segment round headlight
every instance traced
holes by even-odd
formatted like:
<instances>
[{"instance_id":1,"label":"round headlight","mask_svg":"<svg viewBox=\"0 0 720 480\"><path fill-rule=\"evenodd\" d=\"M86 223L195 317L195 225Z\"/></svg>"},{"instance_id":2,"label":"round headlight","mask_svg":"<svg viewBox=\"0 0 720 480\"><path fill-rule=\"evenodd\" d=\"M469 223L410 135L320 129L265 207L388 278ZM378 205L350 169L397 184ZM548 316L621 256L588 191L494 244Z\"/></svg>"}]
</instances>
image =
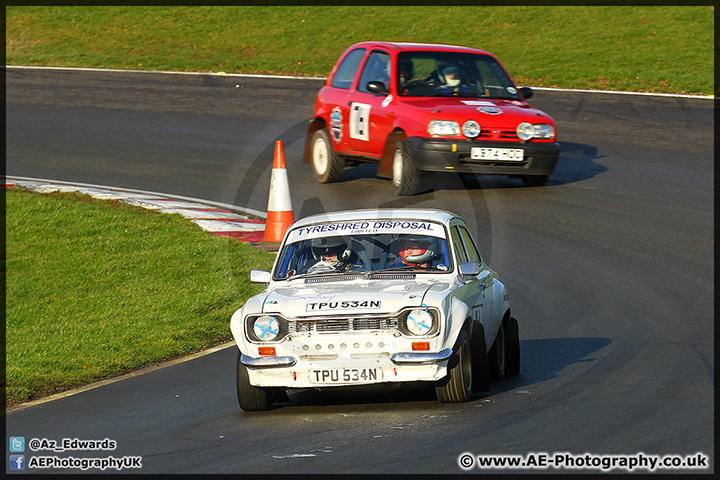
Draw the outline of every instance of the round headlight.
<instances>
[{"instance_id":1,"label":"round headlight","mask_svg":"<svg viewBox=\"0 0 720 480\"><path fill-rule=\"evenodd\" d=\"M553 126L549 124L536 124L535 127L535 137L545 139L551 139L555 137Z\"/></svg>"},{"instance_id":2,"label":"round headlight","mask_svg":"<svg viewBox=\"0 0 720 480\"><path fill-rule=\"evenodd\" d=\"M475 138L480 134L481 130L479 123L473 120L469 120L464 123L462 127L462 131L465 136L469 138Z\"/></svg>"},{"instance_id":3,"label":"round headlight","mask_svg":"<svg viewBox=\"0 0 720 480\"><path fill-rule=\"evenodd\" d=\"M265 315L256 319L253 324L253 332L257 339L264 341L272 341L280 334L280 326L276 317Z\"/></svg>"},{"instance_id":4,"label":"round headlight","mask_svg":"<svg viewBox=\"0 0 720 480\"><path fill-rule=\"evenodd\" d=\"M517 137L524 141L533 138L535 131L533 125L527 122L521 122L516 129Z\"/></svg>"},{"instance_id":5,"label":"round headlight","mask_svg":"<svg viewBox=\"0 0 720 480\"><path fill-rule=\"evenodd\" d=\"M426 335L432 330L433 324L433 317L427 310L415 309L408 314L406 321L406 326L411 333L415 335Z\"/></svg>"},{"instance_id":6,"label":"round headlight","mask_svg":"<svg viewBox=\"0 0 720 480\"><path fill-rule=\"evenodd\" d=\"M436 120L432 120L428 125L428 133L433 136L459 136L460 132L459 126L456 122L452 121Z\"/></svg>"}]
</instances>

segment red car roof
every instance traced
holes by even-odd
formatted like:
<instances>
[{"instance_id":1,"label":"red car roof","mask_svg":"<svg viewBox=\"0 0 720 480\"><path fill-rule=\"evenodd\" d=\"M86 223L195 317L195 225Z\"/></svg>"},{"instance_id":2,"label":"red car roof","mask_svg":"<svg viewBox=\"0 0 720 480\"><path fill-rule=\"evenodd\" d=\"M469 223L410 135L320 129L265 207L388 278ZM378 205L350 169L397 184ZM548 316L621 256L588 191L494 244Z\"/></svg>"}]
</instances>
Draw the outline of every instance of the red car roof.
<instances>
[{"instance_id":1,"label":"red car roof","mask_svg":"<svg viewBox=\"0 0 720 480\"><path fill-rule=\"evenodd\" d=\"M376 41L367 41L354 44L351 48L362 47L371 48L374 46L384 46L398 50L409 51L440 51L457 52L474 53L489 54L489 52L479 49L461 46L440 44L413 42L398 42Z\"/></svg>"}]
</instances>

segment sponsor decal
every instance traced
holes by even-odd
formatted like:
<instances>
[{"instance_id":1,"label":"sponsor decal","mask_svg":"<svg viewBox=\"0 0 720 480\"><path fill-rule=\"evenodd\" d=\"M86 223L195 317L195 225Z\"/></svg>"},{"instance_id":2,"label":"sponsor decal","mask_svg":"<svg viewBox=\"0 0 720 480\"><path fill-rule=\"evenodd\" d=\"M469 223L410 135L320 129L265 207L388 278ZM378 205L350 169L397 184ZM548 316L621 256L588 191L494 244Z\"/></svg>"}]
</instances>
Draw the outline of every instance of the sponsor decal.
<instances>
[{"instance_id":1,"label":"sponsor decal","mask_svg":"<svg viewBox=\"0 0 720 480\"><path fill-rule=\"evenodd\" d=\"M382 104L381 104L383 108L387 107L392 101L393 100L393 96L392 95L388 95L382 102Z\"/></svg>"},{"instance_id":2,"label":"sponsor decal","mask_svg":"<svg viewBox=\"0 0 720 480\"><path fill-rule=\"evenodd\" d=\"M369 123L369 117L372 105L353 102L350 111L350 138L366 141L369 141L369 131L368 127Z\"/></svg>"},{"instance_id":3,"label":"sponsor decal","mask_svg":"<svg viewBox=\"0 0 720 480\"><path fill-rule=\"evenodd\" d=\"M337 144L342 138L342 115L340 107L335 107L332 111L330 118L330 125L331 135L333 139Z\"/></svg>"},{"instance_id":4,"label":"sponsor decal","mask_svg":"<svg viewBox=\"0 0 720 480\"><path fill-rule=\"evenodd\" d=\"M463 103L469 106L494 106L495 104L491 102L487 101L473 100L462 100L462 104Z\"/></svg>"},{"instance_id":5,"label":"sponsor decal","mask_svg":"<svg viewBox=\"0 0 720 480\"><path fill-rule=\"evenodd\" d=\"M507 87L506 90L511 94L517 94L517 90L513 87Z\"/></svg>"},{"instance_id":6,"label":"sponsor decal","mask_svg":"<svg viewBox=\"0 0 720 480\"><path fill-rule=\"evenodd\" d=\"M496 107L490 107L486 106L484 107L479 107L478 110L482 113L493 115L498 115L503 113L504 112L500 109Z\"/></svg>"},{"instance_id":7,"label":"sponsor decal","mask_svg":"<svg viewBox=\"0 0 720 480\"><path fill-rule=\"evenodd\" d=\"M310 238L316 238L337 235L382 234L396 234L419 233L441 238L445 238L443 226L434 223L412 220L380 220L376 221L363 221L330 223L298 228L289 233L287 243L291 243Z\"/></svg>"},{"instance_id":8,"label":"sponsor decal","mask_svg":"<svg viewBox=\"0 0 720 480\"><path fill-rule=\"evenodd\" d=\"M381 308L381 300L339 300L337 301L316 302L306 303L306 311L316 311L336 309L346 309L369 308Z\"/></svg>"}]
</instances>

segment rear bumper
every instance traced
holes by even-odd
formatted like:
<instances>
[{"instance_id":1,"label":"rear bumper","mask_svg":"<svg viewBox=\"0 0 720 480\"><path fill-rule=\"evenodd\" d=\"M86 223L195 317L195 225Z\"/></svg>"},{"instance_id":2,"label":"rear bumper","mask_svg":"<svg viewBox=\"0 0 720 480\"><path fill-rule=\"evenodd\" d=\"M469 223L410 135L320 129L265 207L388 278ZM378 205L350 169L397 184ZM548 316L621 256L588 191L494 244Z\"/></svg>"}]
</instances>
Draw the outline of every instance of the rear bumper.
<instances>
[{"instance_id":1,"label":"rear bumper","mask_svg":"<svg viewBox=\"0 0 720 480\"><path fill-rule=\"evenodd\" d=\"M559 143L529 143L482 141L460 141L412 137L408 139L412 152L413 163L421 171L450 172L466 173L480 175L551 175L556 165L560 151ZM484 160L475 160L470 158L472 147L510 148L523 150L523 161Z\"/></svg>"}]
</instances>

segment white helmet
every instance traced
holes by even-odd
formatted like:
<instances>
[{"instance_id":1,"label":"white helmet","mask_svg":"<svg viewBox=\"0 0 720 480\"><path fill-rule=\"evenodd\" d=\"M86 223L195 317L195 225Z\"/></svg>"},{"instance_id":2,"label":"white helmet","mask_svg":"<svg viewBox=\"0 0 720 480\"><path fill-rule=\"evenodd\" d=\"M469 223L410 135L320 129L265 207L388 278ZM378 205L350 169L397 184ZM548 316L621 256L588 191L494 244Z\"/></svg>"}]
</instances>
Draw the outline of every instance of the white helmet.
<instances>
[{"instance_id":1,"label":"white helmet","mask_svg":"<svg viewBox=\"0 0 720 480\"><path fill-rule=\"evenodd\" d=\"M418 265L426 263L436 255L436 247L434 238L423 235L406 234L399 237L398 242L398 255L404 264L413 265ZM405 251L401 249L405 242L409 243L416 244L421 251L421 253L414 255L405 255Z\"/></svg>"},{"instance_id":2,"label":"white helmet","mask_svg":"<svg viewBox=\"0 0 720 480\"><path fill-rule=\"evenodd\" d=\"M345 263L351 257L351 251L348 247L347 242L343 237L330 237L328 238L316 238L311 241L311 248L313 256L316 260L321 260L335 267L337 267ZM333 255L337 256L331 260L324 260L322 256L331 256Z\"/></svg>"},{"instance_id":3,"label":"white helmet","mask_svg":"<svg viewBox=\"0 0 720 480\"><path fill-rule=\"evenodd\" d=\"M445 82L448 86L453 87L458 86L460 83L459 67L455 66L449 66L443 70L443 75L445 78ZM456 78L448 78L449 75L452 75Z\"/></svg>"}]
</instances>

